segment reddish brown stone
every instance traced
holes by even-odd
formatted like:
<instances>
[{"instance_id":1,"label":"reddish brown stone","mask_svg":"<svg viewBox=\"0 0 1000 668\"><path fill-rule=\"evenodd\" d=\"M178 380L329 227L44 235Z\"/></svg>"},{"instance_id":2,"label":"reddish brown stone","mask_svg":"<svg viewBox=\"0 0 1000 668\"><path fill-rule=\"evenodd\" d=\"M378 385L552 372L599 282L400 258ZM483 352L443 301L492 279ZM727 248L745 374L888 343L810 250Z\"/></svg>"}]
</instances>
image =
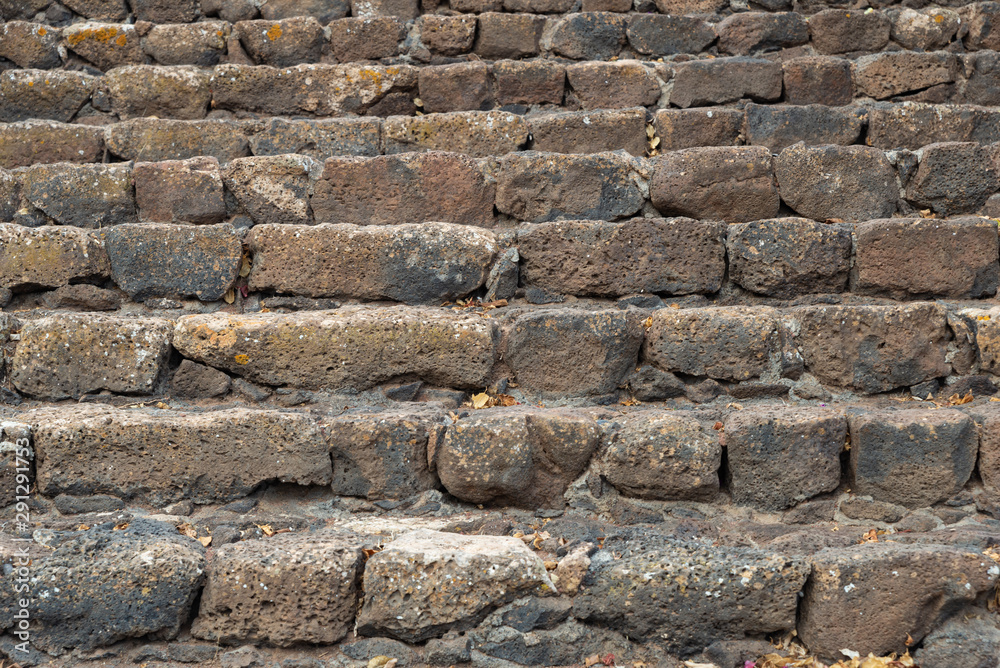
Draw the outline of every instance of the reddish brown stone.
<instances>
[{"instance_id":1,"label":"reddish brown stone","mask_svg":"<svg viewBox=\"0 0 1000 668\"><path fill-rule=\"evenodd\" d=\"M277 21L259 20L238 22L233 28L233 33L239 40L243 48L256 64L282 67L320 61L324 40L323 28L314 17L297 17Z\"/></svg>"},{"instance_id":2,"label":"reddish brown stone","mask_svg":"<svg viewBox=\"0 0 1000 668\"><path fill-rule=\"evenodd\" d=\"M659 147L661 151L672 151L681 149L714 146L731 146L743 143L740 137L745 114L741 111L726 109L690 109L686 110L660 110L656 112L653 123L660 141Z\"/></svg>"},{"instance_id":3,"label":"reddish brown stone","mask_svg":"<svg viewBox=\"0 0 1000 668\"><path fill-rule=\"evenodd\" d=\"M758 52L775 50L804 44L809 41L809 28L805 20L796 12L743 12L731 15L718 24L715 28L719 35L718 47L721 52L732 55L747 55Z\"/></svg>"},{"instance_id":4,"label":"reddish brown stone","mask_svg":"<svg viewBox=\"0 0 1000 668\"><path fill-rule=\"evenodd\" d=\"M931 144L923 147L919 167L907 183L906 199L921 207L931 208L935 213L945 216L963 213L975 213L985 204L986 200L1000 188L1000 181L995 163L997 151L995 146L983 146L975 142L946 142Z\"/></svg>"},{"instance_id":5,"label":"reddish brown stone","mask_svg":"<svg viewBox=\"0 0 1000 668\"><path fill-rule=\"evenodd\" d=\"M604 109L623 108L655 105L661 94L660 85L652 71L637 61L619 61L615 62L588 62L568 65L566 69L567 76L570 87L585 109Z\"/></svg>"},{"instance_id":6,"label":"reddish brown stone","mask_svg":"<svg viewBox=\"0 0 1000 668\"><path fill-rule=\"evenodd\" d=\"M226 208L223 196L223 185L218 160L211 157L199 157L183 161L137 162L134 168L135 189L140 221L145 222L187 222L197 224L209 224L221 222L226 216Z\"/></svg>"},{"instance_id":7,"label":"reddish brown stone","mask_svg":"<svg viewBox=\"0 0 1000 668\"><path fill-rule=\"evenodd\" d=\"M421 41L433 52L448 56L454 56L471 51L476 32L477 18L470 16L443 16L431 14L425 14L419 20Z\"/></svg>"},{"instance_id":8,"label":"reddish brown stone","mask_svg":"<svg viewBox=\"0 0 1000 668\"><path fill-rule=\"evenodd\" d=\"M98 78L79 72L12 69L0 73L0 122L17 122L32 119L41 119L69 122L90 99Z\"/></svg>"},{"instance_id":9,"label":"reddish brown stone","mask_svg":"<svg viewBox=\"0 0 1000 668\"><path fill-rule=\"evenodd\" d=\"M566 15L557 25L552 35L551 47L554 52L564 57L579 60L608 60L618 55L626 40L627 17L611 12L586 12Z\"/></svg>"},{"instance_id":10,"label":"reddish brown stone","mask_svg":"<svg viewBox=\"0 0 1000 668\"><path fill-rule=\"evenodd\" d=\"M193 65L201 67L215 66L226 53L226 44L230 34L230 25L222 21L206 21L193 24L155 25L146 36L142 38L143 50L161 65Z\"/></svg>"},{"instance_id":11,"label":"reddish brown stone","mask_svg":"<svg viewBox=\"0 0 1000 668\"><path fill-rule=\"evenodd\" d=\"M499 111L481 112L480 111L427 114L416 117L392 116L384 122L382 131L385 155L414 151L445 150L477 157L500 155L519 150L528 142L530 128L524 117L509 112Z\"/></svg>"},{"instance_id":12,"label":"reddish brown stone","mask_svg":"<svg viewBox=\"0 0 1000 668\"><path fill-rule=\"evenodd\" d=\"M0 56L14 62L18 67L34 69L48 69L58 67L63 63L58 51L60 30L42 24L19 21L9 21L0 28Z\"/></svg>"},{"instance_id":13,"label":"reddish brown stone","mask_svg":"<svg viewBox=\"0 0 1000 668\"><path fill-rule=\"evenodd\" d=\"M941 142L969 142L992 143L1000 140L1000 113L994 110L968 105L938 105L908 102L903 104L884 104L872 105L868 110L868 122L867 143L872 146L885 149L903 148L917 150L929 144Z\"/></svg>"},{"instance_id":14,"label":"reddish brown stone","mask_svg":"<svg viewBox=\"0 0 1000 668\"><path fill-rule=\"evenodd\" d=\"M227 189L255 224L277 223L292 224L307 224L312 222L312 213L309 206L309 198L313 190L313 186L321 171L321 163L309 157L291 154L271 156L257 156L233 159L223 170L222 175Z\"/></svg>"},{"instance_id":15,"label":"reddish brown stone","mask_svg":"<svg viewBox=\"0 0 1000 668\"><path fill-rule=\"evenodd\" d=\"M646 109L636 109L571 112L529 116L525 119L530 123L533 150L549 152L587 154L608 151L624 150L639 158L645 155L647 145L646 124Z\"/></svg>"},{"instance_id":16,"label":"reddish brown stone","mask_svg":"<svg viewBox=\"0 0 1000 668\"><path fill-rule=\"evenodd\" d=\"M0 126L0 167L11 168L48 163L65 162L84 163L101 161L104 149L104 130L100 128L43 121L28 121L20 123L11 123Z\"/></svg>"},{"instance_id":17,"label":"reddish brown stone","mask_svg":"<svg viewBox=\"0 0 1000 668\"><path fill-rule=\"evenodd\" d=\"M679 15L633 14L629 17L627 36L629 43L638 53L656 56L662 56L680 53L698 53L709 47L717 38L716 32L711 25L698 18Z\"/></svg>"},{"instance_id":18,"label":"reddish brown stone","mask_svg":"<svg viewBox=\"0 0 1000 668\"><path fill-rule=\"evenodd\" d=\"M672 15L703 14L711 15L719 12L728 6L726 0L655 0L655 4L658 11L662 14Z\"/></svg>"},{"instance_id":19,"label":"reddish brown stone","mask_svg":"<svg viewBox=\"0 0 1000 668\"><path fill-rule=\"evenodd\" d=\"M523 104L527 105L548 103L558 105L562 103L565 89L566 75L566 68L558 63L538 60L521 62L507 60L495 62L492 68L496 91L497 103L501 105L514 104Z\"/></svg>"},{"instance_id":20,"label":"reddish brown stone","mask_svg":"<svg viewBox=\"0 0 1000 668\"><path fill-rule=\"evenodd\" d=\"M398 17L374 17L372 18L344 18L330 23L328 27L330 34L330 47L337 60L342 63L364 60L376 60L398 56L400 43L405 36L405 26Z\"/></svg>"},{"instance_id":21,"label":"reddish brown stone","mask_svg":"<svg viewBox=\"0 0 1000 668\"><path fill-rule=\"evenodd\" d=\"M819 105L796 106L790 105L759 105L750 102L746 106L745 140L748 144L765 146L775 153L800 141L810 145L850 145L857 142L865 125L865 113L856 109L837 109Z\"/></svg>"},{"instance_id":22,"label":"reddish brown stone","mask_svg":"<svg viewBox=\"0 0 1000 668\"><path fill-rule=\"evenodd\" d=\"M240 122L224 120L185 121L162 119L138 118L112 125L106 130L106 140L109 151L114 155L127 160L147 161L180 160L202 156L214 157L222 164L234 158L249 155L250 151L244 127Z\"/></svg>"},{"instance_id":23,"label":"reddish brown stone","mask_svg":"<svg viewBox=\"0 0 1000 668\"><path fill-rule=\"evenodd\" d=\"M45 288L57 288L68 284L72 281L100 281L110 277L110 266L104 245L97 233L70 226L47 226L32 228L3 223L0 227L0 287L17 292Z\"/></svg>"},{"instance_id":24,"label":"reddish brown stone","mask_svg":"<svg viewBox=\"0 0 1000 668\"><path fill-rule=\"evenodd\" d=\"M521 12L535 14L555 13L559 14L567 12L573 7L574 0L503 0L503 8L509 12Z\"/></svg>"},{"instance_id":25,"label":"reddish brown stone","mask_svg":"<svg viewBox=\"0 0 1000 668\"><path fill-rule=\"evenodd\" d=\"M762 59L743 57L727 57L678 63L674 64L673 89L670 96L670 103L681 108L730 103L745 97L757 101L773 101L781 98L782 74L780 63Z\"/></svg>"},{"instance_id":26,"label":"reddish brown stone","mask_svg":"<svg viewBox=\"0 0 1000 668\"><path fill-rule=\"evenodd\" d=\"M890 34L890 21L882 12L869 12L859 9L827 9L809 17L809 30L813 47L821 54L836 54L852 52L874 53L880 51L888 43Z\"/></svg>"},{"instance_id":27,"label":"reddish brown stone","mask_svg":"<svg viewBox=\"0 0 1000 668\"><path fill-rule=\"evenodd\" d=\"M489 78L488 67L484 62L471 62L421 68L419 74L419 91L424 110L428 112L437 112L475 110L488 110L494 106Z\"/></svg>"},{"instance_id":28,"label":"reddish brown stone","mask_svg":"<svg viewBox=\"0 0 1000 668\"><path fill-rule=\"evenodd\" d=\"M902 51L863 56L853 63L854 77L859 93L879 100L956 81L961 74L961 63L954 54L943 52L922 53Z\"/></svg>"},{"instance_id":29,"label":"reddish brown stone","mask_svg":"<svg viewBox=\"0 0 1000 668\"><path fill-rule=\"evenodd\" d=\"M850 61L840 58L816 56L807 56L788 60L782 64L784 81L785 99L788 103L801 105L810 104L820 104L828 106L838 106L850 104L853 97L852 69Z\"/></svg>"},{"instance_id":30,"label":"reddish brown stone","mask_svg":"<svg viewBox=\"0 0 1000 668\"><path fill-rule=\"evenodd\" d=\"M115 68L108 72L103 79L109 94L113 111L122 119L150 116L188 120L204 118L211 103L212 92L209 86L209 74L193 66L179 66L173 67L142 65Z\"/></svg>"},{"instance_id":31,"label":"reddish brown stone","mask_svg":"<svg viewBox=\"0 0 1000 668\"><path fill-rule=\"evenodd\" d=\"M478 34L475 47L475 53L488 60L508 59L515 59L539 54L539 44L546 21L543 17L530 14L491 13L481 14L478 18Z\"/></svg>"}]
</instances>

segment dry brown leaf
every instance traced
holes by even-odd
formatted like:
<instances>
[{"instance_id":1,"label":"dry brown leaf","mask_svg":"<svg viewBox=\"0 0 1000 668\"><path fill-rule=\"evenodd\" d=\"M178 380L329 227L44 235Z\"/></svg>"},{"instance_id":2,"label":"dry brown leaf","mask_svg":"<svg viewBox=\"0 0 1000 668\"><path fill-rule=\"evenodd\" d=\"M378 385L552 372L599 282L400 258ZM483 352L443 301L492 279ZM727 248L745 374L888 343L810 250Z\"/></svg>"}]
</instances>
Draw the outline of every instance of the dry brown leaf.
<instances>
[{"instance_id":1,"label":"dry brown leaf","mask_svg":"<svg viewBox=\"0 0 1000 668\"><path fill-rule=\"evenodd\" d=\"M197 533L194 527L189 523L182 523L176 527L179 533L180 533L191 538L197 538Z\"/></svg>"},{"instance_id":2,"label":"dry brown leaf","mask_svg":"<svg viewBox=\"0 0 1000 668\"><path fill-rule=\"evenodd\" d=\"M129 522L125 521L117 524L113 527L113 531L121 531L127 529L129 526Z\"/></svg>"},{"instance_id":3,"label":"dry brown leaf","mask_svg":"<svg viewBox=\"0 0 1000 668\"><path fill-rule=\"evenodd\" d=\"M241 267L238 275L242 278L246 278L250 274L251 268L251 264L249 258L244 256L242 260Z\"/></svg>"},{"instance_id":4,"label":"dry brown leaf","mask_svg":"<svg viewBox=\"0 0 1000 668\"><path fill-rule=\"evenodd\" d=\"M255 524L266 536L270 537L276 534L271 526L267 524Z\"/></svg>"},{"instance_id":5,"label":"dry brown leaf","mask_svg":"<svg viewBox=\"0 0 1000 668\"><path fill-rule=\"evenodd\" d=\"M75 529L78 531L85 531L90 529L91 528L89 525L85 524L81 524Z\"/></svg>"},{"instance_id":6,"label":"dry brown leaf","mask_svg":"<svg viewBox=\"0 0 1000 668\"><path fill-rule=\"evenodd\" d=\"M208 547L211 543L212 541L212 537L210 536L204 536L206 537L201 537L197 538L198 542L200 542L204 547Z\"/></svg>"},{"instance_id":7,"label":"dry brown leaf","mask_svg":"<svg viewBox=\"0 0 1000 668\"><path fill-rule=\"evenodd\" d=\"M481 392L483 393L476 394L472 396L472 404L473 408L477 409L481 409L485 408L489 405L490 401L490 396L485 392Z\"/></svg>"},{"instance_id":8,"label":"dry brown leaf","mask_svg":"<svg viewBox=\"0 0 1000 668\"><path fill-rule=\"evenodd\" d=\"M512 406L520 404L513 396L505 394L498 394L495 398L497 402L500 406L507 407Z\"/></svg>"},{"instance_id":9,"label":"dry brown leaf","mask_svg":"<svg viewBox=\"0 0 1000 668\"><path fill-rule=\"evenodd\" d=\"M625 406L633 406L640 405L640 402L634 398L630 398L620 402L620 405Z\"/></svg>"},{"instance_id":10,"label":"dry brown leaf","mask_svg":"<svg viewBox=\"0 0 1000 668\"><path fill-rule=\"evenodd\" d=\"M600 656L595 654L585 658L584 665L587 668L589 668L597 664L600 662Z\"/></svg>"},{"instance_id":11,"label":"dry brown leaf","mask_svg":"<svg viewBox=\"0 0 1000 668\"><path fill-rule=\"evenodd\" d=\"M235 300L235 290L231 287L224 295L223 299L224 299L225 303L229 304L233 304Z\"/></svg>"},{"instance_id":12,"label":"dry brown leaf","mask_svg":"<svg viewBox=\"0 0 1000 668\"><path fill-rule=\"evenodd\" d=\"M862 542L878 542L878 533L876 529L871 529L862 536Z\"/></svg>"},{"instance_id":13,"label":"dry brown leaf","mask_svg":"<svg viewBox=\"0 0 1000 668\"><path fill-rule=\"evenodd\" d=\"M643 326L647 329L651 328L653 323L653 320L651 316L648 316L643 322Z\"/></svg>"},{"instance_id":14,"label":"dry brown leaf","mask_svg":"<svg viewBox=\"0 0 1000 668\"><path fill-rule=\"evenodd\" d=\"M713 425L713 430L717 430L718 431L724 430L724 425L722 422L718 421Z\"/></svg>"}]
</instances>

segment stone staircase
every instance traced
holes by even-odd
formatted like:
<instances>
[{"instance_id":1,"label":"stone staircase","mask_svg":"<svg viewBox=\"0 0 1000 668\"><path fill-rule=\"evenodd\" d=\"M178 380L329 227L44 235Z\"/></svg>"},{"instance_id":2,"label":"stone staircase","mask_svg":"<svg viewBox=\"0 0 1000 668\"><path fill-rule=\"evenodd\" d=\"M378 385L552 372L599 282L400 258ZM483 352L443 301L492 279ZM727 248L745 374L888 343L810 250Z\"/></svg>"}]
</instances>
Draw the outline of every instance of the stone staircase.
<instances>
[{"instance_id":1,"label":"stone staircase","mask_svg":"<svg viewBox=\"0 0 1000 668\"><path fill-rule=\"evenodd\" d=\"M926 668L1000 668L1000 241L1000 32L1000 3L775 0L85 0L0 0L0 410L0 654L20 666L185 666L289 668L428 666L767 666L764 655L807 654L822 664L893 653Z\"/></svg>"}]
</instances>

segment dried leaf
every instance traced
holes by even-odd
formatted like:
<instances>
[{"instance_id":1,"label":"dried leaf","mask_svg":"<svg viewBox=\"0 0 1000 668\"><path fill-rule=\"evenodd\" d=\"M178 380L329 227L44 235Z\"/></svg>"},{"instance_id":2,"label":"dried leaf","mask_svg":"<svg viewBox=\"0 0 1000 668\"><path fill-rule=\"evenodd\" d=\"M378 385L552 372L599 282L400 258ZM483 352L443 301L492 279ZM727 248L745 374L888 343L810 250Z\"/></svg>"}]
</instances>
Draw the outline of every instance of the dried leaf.
<instances>
[{"instance_id":1,"label":"dried leaf","mask_svg":"<svg viewBox=\"0 0 1000 668\"><path fill-rule=\"evenodd\" d=\"M200 542L204 547L208 547L211 543L212 541L212 537L210 536L204 536L206 537L201 537L197 538L198 542Z\"/></svg>"},{"instance_id":2,"label":"dried leaf","mask_svg":"<svg viewBox=\"0 0 1000 668\"><path fill-rule=\"evenodd\" d=\"M89 525L85 524L81 524L75 529L78 531L85 531L90 529L91 528Z\"/></svg>"},{"instance_id":3,"label":"dried leaf","mask_svg":"<svg viewBox=\"0 0 1000 668\"><path fill-rule=\"evenodd\" d=\"M126 529L129 527L129 523L130 522L126 521L125 522L121 522L117 524L113 527L113 531L121 531Z\"/></svg>"},{"instance_id":4,"label":"dried leaf","mask_svg":"<svg viewBox=\"0 0 1000 668\"><path fill-rule=\"evenodd\" d=\"M595 654L585 658L584 665L587 668L589 668L599 663L600 663L600 659L599 655Z\"/></svg>"},{"instance_id":5,"label":"dried leaf","mask_svg":"<svg viewBox=\"0 0 1000 668\"><path fill-rule=\"evenodd\" d=\"M251 264L249 258L244 256L242 260L241 267L239 273L239 277L243 278L247 277L251 271Z\"/></svg>"},{"instance_id":6,"label":"dried leaf","mask_svg":"<svg viewBox=\"0 0 1000 668\"><path fill-rule=\"evenodd\" d=\"M609 653L603 657L602 660L603 665L608 666L612 666L615 664L614 655Z\"/></svg>"},{"instance_id":7,"label":"dried leaf","mask_svg":"<svg viewBox=\"0 0 1000 668\"><path fill-rule=\"evenodd\" d=\"M908 632L904 643L907 647L911 646L914 642L912 637Z\"/></svg>"},{"instance_id":8,"label":"dried leaf","mask_svg":"<svg viewBox=\"0 0 1000 668\"><path fill-rule=\"evenodd\" d=\"M180 533L191 538L197 538L197 533L194 527L189 523L182 523L176 527L179 533Z\"/></svg>"},{"instance_id":9,"label":"dried leaf","mask_svg":"<svg viewBox=\"0 0 1000 668\"><path fill-rule=\"evenodd\" d=\"M876 529L871 529L862 536L862 542L878 542L878 534Z\"/></svg>"},{"instance_id":10,"label":"dried leaf","mask_svg":"<svg viewBox=\"0 0 1000 668\"><path fill-rule=\"evenodd\" d=\"M717 421L713 426L713 430L719 431L724 430L724 425L721 421Z\"/></svg>"},{"instance_id":11,"label":"dried leaf","mask_svg":"<svg viewBox=\"0 0 1000 668\"><path fill-rule=\"evenodd\" d=\"M651 124L647 124L646 129L647 138L651 139L653 138L655 134L655 130L653 125Z\"/></svg>"},{"instance_id":12,"label":"dried leaf","mask_svg":"<svg viewBox=\"0 0 1000 668\"><path fill-rule=\"evenodd\" d=\"M234 303L235 299L235 290L230 287L224 295L223 300L228 304Z\"/></svg>"},{"instance_id":13,"label":"dried leaf","mask_svg":"<svg viewBox=\"0 0 1000 668\"><path fill-rule=\"evenodd\" d=\"M478 409L486 408L490 402L490 396L485 392L481 392L483 393L476 394L472 396L472 404L473 408Z\"/></svg>"},{"instance_id":14,"label":"dried leaf","mask_svg":"<svg viewBox=\"0 0 1000 668\"><path fill-rule=\"evenodd\" d=\"M651 328L653 323L653 320L651 316L648 316L643 322L643 326L647 329Z\"/></svg>"},{"instance_id":15,"label":"dried leaf","mask_svg":"<svg viewBox=\"0 0 1000 668\"><path fill-rule=\"evenodd\" d=\"M275 532L271 526L267 524L255 524L265 535L269 537L275 535Z\"/></svg>"},{"instance_id":16,"label":"dried leaf","mask_svg":"<svg viewBox=\"0 0 1000 668\"><path fill-rule=\"evenodd\" d=\"M512 406L520 404L513 396L505 394L498 394L495 398L500 406L507 407Z\"/></svg>"},{"instance_id":17,"label":"dried leaf","mask_svg":"<svg viewBox=\"0 0 1000 668\"><path fill-rule=\"evenodd\" d=\"M654 137L650 142L650 147L655 149L659 146L660 142L661 141L659 137Z\"/></svg>"},{"instance_id":18,"label":"dried leaf","mask_svg":"<svg viewBox=\"0 0 1000 668\"><path fill-rule=\"evenodd\" d=\"M632 397L628 399L620 402L620 405L625 406L635 406L640 404L640 402Z\"/></svg>"}]
</instances>

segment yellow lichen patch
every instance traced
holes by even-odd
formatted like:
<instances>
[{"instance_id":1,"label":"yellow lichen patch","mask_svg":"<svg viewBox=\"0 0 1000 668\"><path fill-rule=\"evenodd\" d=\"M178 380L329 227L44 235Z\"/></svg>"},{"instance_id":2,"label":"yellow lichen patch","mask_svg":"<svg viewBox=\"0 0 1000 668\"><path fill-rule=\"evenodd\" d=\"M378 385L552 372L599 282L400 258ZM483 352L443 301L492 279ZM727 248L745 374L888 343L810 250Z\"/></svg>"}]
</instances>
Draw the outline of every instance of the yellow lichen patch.
<instances>
[{"instance_id":1,"label":"yellow lichen patch","mask_svg":"<svg viewBox=\"0 0 1000 668\"><path fill-rule=\"evenodd\" d=\"M39 27L37 31L38 36L43 36L47 34L47 30L43 27Z\"/></svg>"},{"instance_id":2,"label":"yellow lichen patch","mask_svg":"<svg viewBox=\"0 0 1000 668\"><path fill-rule=\"evenodd\" d=\"M280 24L275 24L265 33L270 41L274 41L279 38L282 34L282 30Z\"/></svg>"},{"instance_id":3,"label":"yellow lichen patch","mask_svg":"<svg viewBox=\"0 0 1000 668\"><path fill-rule=\"evenodd\" d=\"M67 42L70 47L76 46L88 38L103 43L107 43L118 34L118 28L109 26L98 28L87 28L67 36ZM124 34L121 38L124 39Z\"/></svg>"},{"instance_id":4,"label":"yellow lichen patch","mask_svg":"<svg viewBox=\"0 0 1000 668\"><path fill-rule=\"evenodd\" d=\"M234 356L234 360L237 364L241 365L245 365L249 363L249 356L245 354L238 354Z\"/></svg>"},{"instance_id":5,"label":"yellow lichen patch","mask_svg":"<svg viewBox=\"0 0 1000 668\"><path fill-rule=\"evenodd\" d=\"M122 47L126 46L127 42L127 38L126 35L122 34L122 35L118 37L115 41L117 45Z\"/></svg>"}]
</instances>

